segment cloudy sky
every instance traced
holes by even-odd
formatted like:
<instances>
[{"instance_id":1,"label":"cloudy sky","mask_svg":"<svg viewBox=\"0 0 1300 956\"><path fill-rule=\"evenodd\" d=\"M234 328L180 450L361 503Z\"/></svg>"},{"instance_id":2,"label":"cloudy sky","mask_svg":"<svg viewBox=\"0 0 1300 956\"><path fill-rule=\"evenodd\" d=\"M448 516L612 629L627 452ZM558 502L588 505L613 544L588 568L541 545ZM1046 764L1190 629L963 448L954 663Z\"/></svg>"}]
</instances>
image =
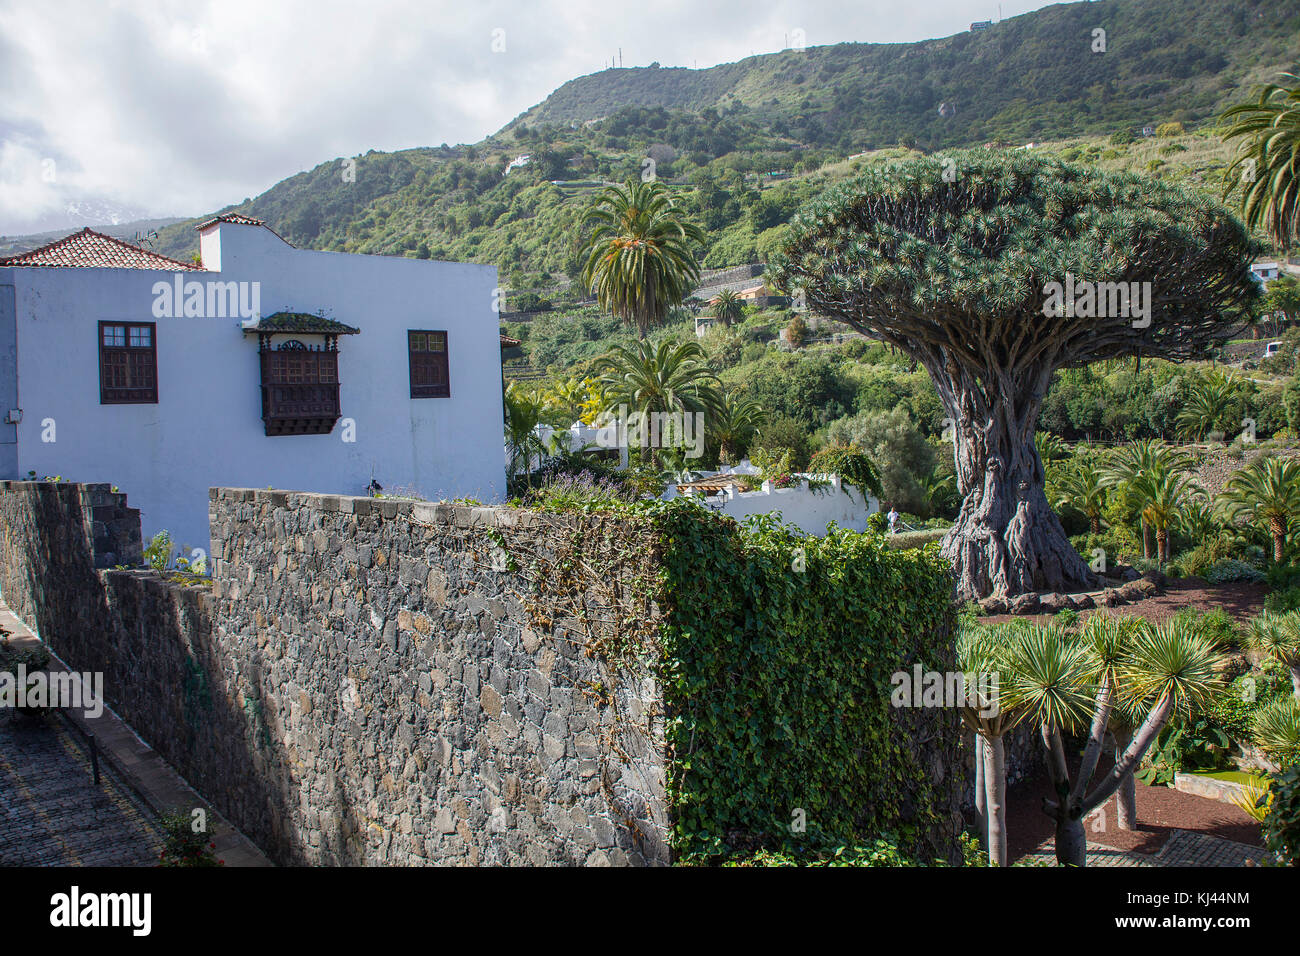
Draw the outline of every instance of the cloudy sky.
<instances>
[{"instance_id":1,"label":"cloudy sky","mask_svg":"<svg viewBox=\"0 0 1300 956\"><path fill-rule=\"evenodd\" d=\"M479 141L571 78L603 69L622 51L622 64L705 67L783 48L793 30L803 30L808 44L912 41L959 32L976 19L997 19L997 0L855 0L851 2L764 0L407 0L0 0L0 235L105 221L105 211L134 216L196 215L262 192L279 180L333 158L367 151ZM1048 5L1033 0L1002 0L1003 18Z\"/></svg>"}]
</instances>

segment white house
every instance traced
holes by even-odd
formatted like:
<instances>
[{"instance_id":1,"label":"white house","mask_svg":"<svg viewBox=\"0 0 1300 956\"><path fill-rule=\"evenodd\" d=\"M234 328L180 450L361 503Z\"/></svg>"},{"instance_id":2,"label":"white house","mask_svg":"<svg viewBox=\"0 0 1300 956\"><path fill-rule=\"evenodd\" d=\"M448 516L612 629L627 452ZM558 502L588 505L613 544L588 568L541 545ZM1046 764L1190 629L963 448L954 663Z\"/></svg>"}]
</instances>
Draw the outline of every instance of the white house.
<instances>
[{"instance_id":1,"label":"white house","mask_svg":"<svg viewBox=\"0 0 1300 956\"><path fill-rule=\"evenodd\" d=\"M208 548L208 488L217 485L363 494L373 479L388 492L412 491L430 499L468 496L488 501L501 498L506 483L500 452L503 416L500 338L493 298L497 270L490 266L296 249L257 219L226 214L199 225L202 266L176 261L87 229L32 252L0 260L0 469L0 478L45 476L118 485L140 511L146 536L166 528L178 544Z\"/></svg>"},{"instance_id":2,"label":"white house","mask_svg":"<svg viewBox=\"0 0 1300 956\"><path fill-rule=\"evenodd\" d=\"M1252 264L1250 268L1253 276L1266 286L1271 281L1279 277L1281 267L1279 262L1275 261L1260 261Z\"/></svg>"}]
</instances>

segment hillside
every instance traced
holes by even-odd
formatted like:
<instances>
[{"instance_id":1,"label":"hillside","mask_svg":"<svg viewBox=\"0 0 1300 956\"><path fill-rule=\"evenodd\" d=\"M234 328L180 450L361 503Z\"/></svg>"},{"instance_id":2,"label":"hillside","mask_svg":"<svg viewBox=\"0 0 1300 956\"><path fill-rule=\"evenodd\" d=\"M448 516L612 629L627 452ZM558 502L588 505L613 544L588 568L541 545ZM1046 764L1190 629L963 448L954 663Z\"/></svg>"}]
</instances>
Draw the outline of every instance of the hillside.
<instances>
[{"instance_id":1,"label":"hillside","mask_svg":"<svg viewBox=\"0 0 1300 956\"><path fill-rule=\"evenodd\" d=\"M1300 1L1226 0L1106 0L1055 6L998 23L987 31L910 44L843 44L765 55L700 71L654 67L603 71L566 84L498 133L473 146L426 148L356 156L351 179L341 158L322 163L228 209L262 218L294 244L309 248L495 263L509 288L555 289L577 272L581 212L600 183L638 176L648 155L708 234L703 264L711 268L760 259L779 241L783 225L799 204L859 162L898 154L897 144L930 150L1000 141L1012 144L1049 141L1090 161L1194 180L1213 190L1227 152L1195 128L1259 82L1300 64ZM162 229L155 250L182 259L198 252L194 223L205 216ZM1193 131L1184 137L1110 145L1110 133L1178 121ZM1106 29L1106 53L1090 51L1095 27ZM532 160L507 172L507 164L526 153Z\"/></svg>"},{"instance_id":2,"label":"hillside","mask_svg":"<svg viewBox=\"0 0 1300 956\"><path fill-rule=\"evenodd\" d=\"M1174 119L1189 123L1207 119L1223 106L1238 87L1265 79L1280 63L1296 61L1300 3L1251 0L1104 0L1054 6L996 23L990 30L907 44L836 44L755 57L703 70L652 67L609 70L572 80L507 126L579 123L608 115L625 106L745 112L780 132L792 132L806 144L858 152L912 138L929 149L972 144L999 138L1022 141ZM1106 52L1093 53L1093 30L1105 29ZM954 115L938 115L943 102L955 107Z\"/></svg>"}]
</instances>

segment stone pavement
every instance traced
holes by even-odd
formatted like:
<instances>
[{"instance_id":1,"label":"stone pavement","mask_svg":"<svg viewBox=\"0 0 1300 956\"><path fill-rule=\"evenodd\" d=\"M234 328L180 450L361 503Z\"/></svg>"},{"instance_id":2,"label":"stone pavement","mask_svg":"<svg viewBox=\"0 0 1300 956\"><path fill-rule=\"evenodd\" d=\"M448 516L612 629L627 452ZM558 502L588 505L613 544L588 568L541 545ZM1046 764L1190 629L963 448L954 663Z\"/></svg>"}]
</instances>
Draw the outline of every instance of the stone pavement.
<instances>
[{"instance_id":1,"label":"stone pavement","mask_svg":"<svg viewBox=\"0 0 1300 956\"><path fill-rule=\"evenodd\" d=\"M1268 852L1262 848L1186 830L1175 829L1161 848L1154 854L1139 854L1106 847L1095 843L1089 845L1086 858L1088 867L1231 867L1249 865L1257 865L1267 858ZM1054 843L1050 838L1020 860L1019 865L1056 866Z\"/></svg>"},{"instance_id":2,"label":"stone pavement","mask_svg":"<svg viewBox=\"0 0 1300 956\"><path fill-rule=\"evenodd\" d=\"M54 713L32 718L8 709L0 710L0 866L150 866L156 863L163 842L154 817L108 768L101 765L101 786L95 787L87 748Z\"/></svg>"},{"instance_id":3,"label":"stone pavement","mask_svg":"<svg viewBox=\"0 0 1300 956\"><path fill-rule=\"evenodd\" d=\"M80 748L85 768L65 767L68 780L89 781L91 774L86 742L88 733L95 735L100 755L101 777L107 787L110 772L116 788L145 819L158 841L155 820L160 814L176 809L205 808L217 856L228 866L272 866L264 854L211 807L163 759L111 710L104 706L100 715L94 718L74 708L44 718L62 733L62 742ZM13 749L0 730L0 864L10 864L10 847L5 838L13 821L9 815L19 813L23 802L14 798L26 784L31 797L25 805L39 823L46 791L28 782L46 780L45 755ZM40 640L0 601L0 628L9 632L14 648L35 647ZM108 842L116 840L112 819L69 817L62 824L73 827L102 824L109 829ZM31 719L0 710L0 721L13 721L16 729ZM57 655L52 655L49 671L71 670ZM50 859L48 865L79 865L74 856ZM92 861L80 860L83 865L104 865L92 853ZM147 862L153 864L160 849L160 844ZM125 858L113 865L130 865ZM40 741L27 740L33 747ZM47 810L43 812L57 826Z\"/></svg>"}]
</instances>

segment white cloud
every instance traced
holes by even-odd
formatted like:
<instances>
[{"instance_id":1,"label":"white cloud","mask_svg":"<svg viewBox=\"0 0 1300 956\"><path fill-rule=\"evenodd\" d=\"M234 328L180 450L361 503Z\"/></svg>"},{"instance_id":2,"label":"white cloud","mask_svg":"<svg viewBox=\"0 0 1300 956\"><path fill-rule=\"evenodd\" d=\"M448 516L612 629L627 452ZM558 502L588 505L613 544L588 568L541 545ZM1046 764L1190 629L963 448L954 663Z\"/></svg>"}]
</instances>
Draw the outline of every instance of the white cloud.
<instances>
[{"instance_id":1,"label":"white cloud","mask_svg":"<svg viewBox=\"0 0 1300 956\"><path fill-rule=\"evenodd\" d=\"M44 2L0 6L0 232L16 233L78 199L98 198L153 215L194 215L255 195L283 178L337 156L418 146L478 141L574 77L603 69L622 49L623 65L706 66L781 49L797 28L810 46L846 41L898 42L949 34L996 13L996 4L949 0L900 7L896 0L847 3L658 0L650 5L583 0L533 2L294 0L165 0L161 3ZM1007 17L1044 4L1031 1L1003 6ZM494 29L504 30L505 52L492 52ZM41 177L51 159L58 173L52 183Z\"/></svg>"}]
</instances>

